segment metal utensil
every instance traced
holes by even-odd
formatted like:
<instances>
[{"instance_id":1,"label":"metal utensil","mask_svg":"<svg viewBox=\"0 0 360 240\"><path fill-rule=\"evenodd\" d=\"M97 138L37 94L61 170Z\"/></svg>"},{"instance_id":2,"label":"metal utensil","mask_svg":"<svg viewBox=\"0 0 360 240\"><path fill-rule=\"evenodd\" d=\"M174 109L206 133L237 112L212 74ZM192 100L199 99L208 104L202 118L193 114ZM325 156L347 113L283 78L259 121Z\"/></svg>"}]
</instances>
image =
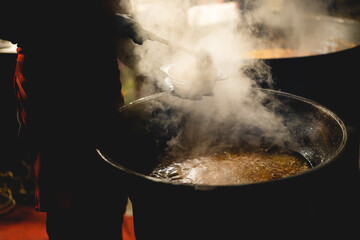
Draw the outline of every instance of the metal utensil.
<instances>
[{"instance_id":1,"label":"metal utensil","mask_svg":"<svg viewBox=\"0 0 360 240\"><path fill-rule=\"evenodd\" d=\"M213 62L211 56L207 51L203 49L199 51L194 51L172 42L157 35L149 31L145 30L144 30L147 36L147 39L153 41L159 42L168 46L174 49L176 49L191 55L197 59L197 65L201 68L205 69L211 67Z\"/></svg>"},{"instance_id":2,"label":"metal utensil","mask_svg":"<svg viewBox=\"0 0 360 240\"><path fill-rule=\"evenodd\" d=\"M191 66L179 63L177 64L171 64L162 66L161 69L167 76L164 81L167 90L178 97L188 99L200 99L204 96L212 96L216 81L225 80L229 76L224 75L220 70L213 66L213 61L211 55L206 50L194 51L179 45L161 37L160 37L153 33L145 30L148 40L159 42L168 46L186 53L196 58L196 64ZM196 80L189 79L188 77L178 73L190 72L194 75ZM171 74L172 69L178 70L176 75Z\"/></svg>"}]
</instances>

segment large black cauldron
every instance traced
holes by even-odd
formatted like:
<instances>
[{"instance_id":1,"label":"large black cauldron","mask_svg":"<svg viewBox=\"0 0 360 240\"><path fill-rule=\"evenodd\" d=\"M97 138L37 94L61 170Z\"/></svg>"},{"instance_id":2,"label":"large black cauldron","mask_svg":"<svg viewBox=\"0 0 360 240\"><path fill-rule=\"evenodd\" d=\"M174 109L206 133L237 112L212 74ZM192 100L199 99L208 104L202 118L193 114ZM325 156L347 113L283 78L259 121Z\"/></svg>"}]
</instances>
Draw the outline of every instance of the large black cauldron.
<instances>
[{"instance_id":1,"label":"large black cauldron","mask_svg":"<svg viewBox=\"0 0 360 240\"><path fill-rule=\"evenodd\" d=\"M291 56L276 58L262 58L271 69L272 76L274 80L274 88L282 91L291 93L311 99L329 108L342 118L347 125L351 125L360 128L360 121L359 114L354 114L354 110L345 106L356 104L359 109L358 90L355 86L359 78L360 36L360 22L355 20L345 18L324 16L310 16L303 19L301 26L290 26L286 29L281 28L267 29L276 37L272 41L274 47L282 47L281 44L285 44L285 48L308 52L313 52L313 54L307 54L291 57ZM295 36L291 38L287 36L273 34L277 31L290 33Z\"/></svg>"},{"instance_id":2,"label":"large black cauldron","mask_svg":"<svg viewBox=\"0 0 360 240\"><path fill-rule=\"evenodd\" d=\"M343 122L329 110L307 99L286 93L268 90L253 89L252 95L266 96L261 100L263 112L273 113L282 124L287 127L290 138L284 141L276 135L281 133L280 129L267 130L252 121L242 120L242 109L225 117L215 115L222 107L218 106L216 97L206 97L199 101L185 100L163 93L141 99L121 109L118 120L119 126L97 151L106 161L128 177L129 193L132 201L136 236L138 240L145 239L237 239L275 236L280 237L306 236L315 230L323 231L324 225L347 220L334 218L332 210L334 183L341 187L342 182L333 166L343 160L341 156L347 141L347 133ZM175 155L195 150L199 154L213 150L218 151L227 148L240 148L244 146L270 147L274 145L285 147L300 154L308 160L315 167L302 174L277 180L253 184L222 186L213 186L186 184L177 184L147 176L158 162L158 156L170 151ZM238 102L229 102L234 109L238 107ZM200 113L200 109L206 109L205 113ZM331 232L332 228L325 231Z\"/></svg>"}]
</instances>

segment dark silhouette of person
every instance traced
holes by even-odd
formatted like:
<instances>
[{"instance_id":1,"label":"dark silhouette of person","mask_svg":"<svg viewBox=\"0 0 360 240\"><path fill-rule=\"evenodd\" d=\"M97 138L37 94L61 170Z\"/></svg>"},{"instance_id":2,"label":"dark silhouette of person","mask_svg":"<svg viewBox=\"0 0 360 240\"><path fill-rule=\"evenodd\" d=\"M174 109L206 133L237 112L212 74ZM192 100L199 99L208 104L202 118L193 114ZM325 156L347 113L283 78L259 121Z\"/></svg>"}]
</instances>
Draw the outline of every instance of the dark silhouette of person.
<instances>
[{"instance_id":1,"label":"dark silhouette of person","mask_svg":"<svg viewBox=\"0 0 360 240\"><path fill-rule=\"evenodd\" d=\"M126 182L120 174L105 163L97 154L96 147L116 125L114 116L124 101L121 91L120 75L115 48L116 39L124 37L132 39L135 43L140 44L146 39L141 33L141 28L134 20L115 13L119 2L115 0L79 0L47 1L7 0L2 4L0 16L0 37L18 45L18 56L15 74L14 87L18 106L19 136L29 161L33 167L35 186L36 210L47 212L47 230L50 240L63 239L122 239L121 226L127 200Z\"/></svg>"}]
</instances>

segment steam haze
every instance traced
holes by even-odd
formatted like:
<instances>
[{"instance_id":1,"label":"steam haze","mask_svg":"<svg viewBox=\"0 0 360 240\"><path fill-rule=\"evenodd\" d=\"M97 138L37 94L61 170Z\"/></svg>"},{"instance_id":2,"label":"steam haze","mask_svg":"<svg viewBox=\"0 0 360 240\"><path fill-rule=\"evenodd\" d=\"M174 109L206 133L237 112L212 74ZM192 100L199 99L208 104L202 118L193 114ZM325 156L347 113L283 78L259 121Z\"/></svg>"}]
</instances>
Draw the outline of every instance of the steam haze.
<instances>
[{"instance_id":1,"label":"steam haze","mask_svg":"<svg viewBox=\"0 0 360 240\"><path fill-rule=\"evenodd\" d=\"M255 43L255 39L240 27L240 14L233 3L228 4L226 10L230 10L232 17L231 21L223 22L216 24L197 26L190 26L187 11L190 5L187 1L154 1L146 5L139 4L138 8L135 7L136 16L143 27L149 31L178 45L197 51L204 49L211 55L215 66L219 68L228 76L231 82L231 88L236 92L232 95L243 92L257 84L251 79L245 77L242 69L244 65L252 65L256 64L257 60L243 59L243 53L253 49ZM159 70L162 65L171 63L186 62L194 61L194 57L155 41L146 41L144 45L136 48L136 53L141 56L141 60L139 64L139 71L151 76L161 85L164 78L163 74ZM216 17L216 13L210 9L205 9L202 14L212 14ZM192 21L199 22L200 20L193 17ZM195 7L194 14L199 13ZM234 83L237 87L232 87ZM216 91L220 90L216 87ZM219 87L222 83L218 84Z\"/></svg>"},{"instance_id":2,"label":"steam haze","mask_svg":"<svg viewBox=\"0 0 360 240\"><path fill-rule=\"evenodd\" d=\"M213 101L212 108L202 109L191 102L195 100L183 100L190 111L195 111L206 116L216 122L221 122L230 116L236 119L237 123L232 128L232 134L238 134L240 128L256 127L261 130L261 136L255 136L258 138L272 136L275 143L280 145L290 141L291 137L283 120L262 104L269 97L264 93L259 92L255 95L252 90L264 83L271 88L272 84L271 70L262 60L245 57L248 52L264 45L257 27L258 22L265 23L270 27L279 27L283 29L294 26L301 26L304 13L317 13L325 12L324 6L314 1L293 1L244 1L253 3L247 8L240 11L236 3L227 3L223 10L229 12L218 12L222 17L228 13L230 19L221 19L222 23L206 25L200 15L201 11L194 7L190 18L187 10L190 6L190 1L175 0L169 1L134 1L134 12L137 19L145 29L176 44L196 51L204 49L210 53L215 66L222 70L229 78L224 81L218 82L214 90L214 97L203 97L203 101ZM139 71L150 77L157 85L162 86L164 75L159 69L163 64L194 61L194 57L155 41L146 41L143 45L136 48L136 52L141 58L138 67ZM201 13L212 12L216 16L216 11L209 6ZM289 31L286 35L291 39L298 39L292 36L293 32ZM176 139L172 139L169 144L177 144ZM247 74L250 70L252 74Z\"/></svg>"}]
</instances>

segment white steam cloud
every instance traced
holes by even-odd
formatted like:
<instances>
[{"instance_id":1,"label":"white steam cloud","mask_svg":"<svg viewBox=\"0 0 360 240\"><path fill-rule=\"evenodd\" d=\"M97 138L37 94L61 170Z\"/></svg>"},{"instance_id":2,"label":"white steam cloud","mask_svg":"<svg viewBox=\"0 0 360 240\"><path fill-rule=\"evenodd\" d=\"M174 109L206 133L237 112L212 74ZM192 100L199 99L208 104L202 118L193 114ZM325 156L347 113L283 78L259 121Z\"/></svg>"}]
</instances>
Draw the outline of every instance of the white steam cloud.
<instances>
[{"instance_id":1,"label":"white steam cloud","mask_svg":"<svg viewBox=\"0 0 360 240\"><path fill-rule=\"evenodd\" d=\"M300 29L307 29L300 27L303 22L304 13L318 13L323 11L324 6L313 1L305 1L298 1L274 0L242 1L245 5L241 6L234 2L212 5L192 6L191 1L175 0L160 0L154 1L134 0L134 9L133 13L142 26L147 30L178 45L197 51L203 49L209 52L213 59L214 64L230 77L226 80L217 83L214 93L214 103L212 109L195 109L199 112L203 112L215 121L222 121L230 116L235 117L238 121L234 128L250 127L255 126L261 129L264 136L276 136L274 140L277 144L290 141L287 129L282 120L267 108L263 107L263 101L267 98L266 94L253 94L252 89L264 83L271 87L271 69L262 60L244 57L254 49L260 48L265 44L260 35L259 25L266 23L260 30L269 27L276 27L284 30L296 26ZM146 41L143 45L135 47L135 53L140 57L137 66L137 71L146 75L160 87L164 80L164 76L160 69L162 65L177 62L191 62L194 57L155 41ZM291 30L285 33L290 40L299 41L298 35ZM315 3L309 8L310 2ZM171 143L176 144L175 138ZM195 105L190 103L189 108ZM235 134L237 129L233 129Z\"/></svg>"}]
</instances>

